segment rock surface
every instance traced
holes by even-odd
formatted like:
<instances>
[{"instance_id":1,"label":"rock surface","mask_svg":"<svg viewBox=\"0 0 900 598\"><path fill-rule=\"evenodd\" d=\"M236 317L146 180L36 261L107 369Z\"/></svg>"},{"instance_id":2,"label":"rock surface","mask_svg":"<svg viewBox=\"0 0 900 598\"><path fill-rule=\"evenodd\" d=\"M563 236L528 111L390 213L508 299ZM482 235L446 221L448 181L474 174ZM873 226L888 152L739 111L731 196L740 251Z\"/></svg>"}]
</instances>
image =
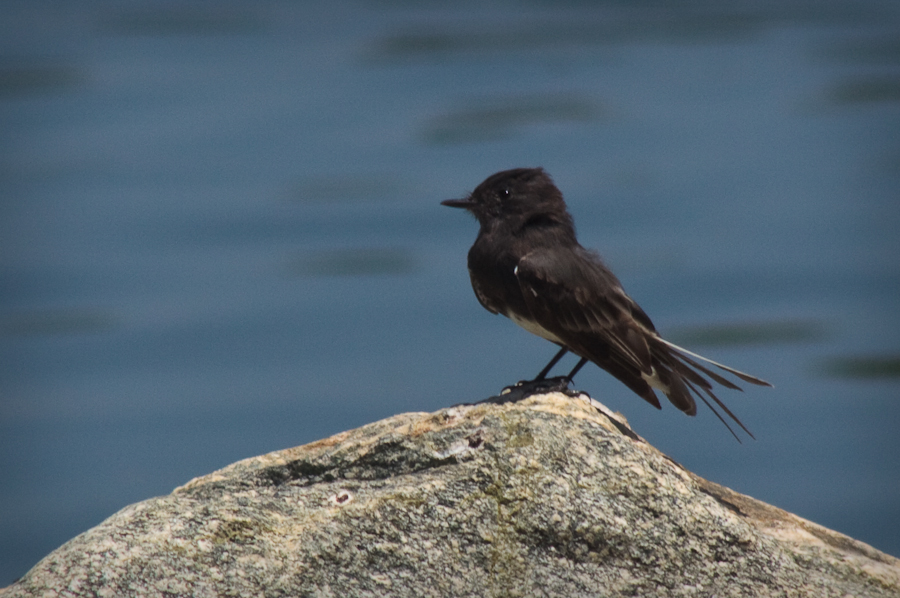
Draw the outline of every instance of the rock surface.
<instances>
[{"instance_id":1,"label":"rock surface","mask_svg":"<svg viewBox=\"0 0 900 598\"><path fill-rule=\"evenodd\" d=\"M900 596L900 561L860 542L693 475L634 435L627 427L578 398L549 393L515 402L455 406L432 414L402 414L304 446L248 459L188 483L171 494L129 506L56 550L1 594L6 598L25 596L540 596Z\"/></svg>"}]
</instances>

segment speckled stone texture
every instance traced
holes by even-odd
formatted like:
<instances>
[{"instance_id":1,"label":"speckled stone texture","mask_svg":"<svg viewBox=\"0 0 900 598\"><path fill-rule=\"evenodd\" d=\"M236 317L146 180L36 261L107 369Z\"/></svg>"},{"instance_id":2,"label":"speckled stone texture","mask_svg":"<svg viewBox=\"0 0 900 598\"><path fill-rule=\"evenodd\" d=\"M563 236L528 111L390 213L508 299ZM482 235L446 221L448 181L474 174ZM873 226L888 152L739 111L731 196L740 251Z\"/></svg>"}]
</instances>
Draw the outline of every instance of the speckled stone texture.
<instances>
[{"instance_id":1,"label":"speckled stone texture","mask_svg":"<svg viewBox=\"0 0 900 598\"><path fill-rule=\"evenodd\" d=\"M2 594L4 598L24 596L398 596L757 596L900 596L900 561L864 544L691 474L581 398L549 393L514 402L458 406L432 413L402 414L304 446L248 459L188 483L169 495L131 505L58 549Z\"/></svg>"}]
</instances>

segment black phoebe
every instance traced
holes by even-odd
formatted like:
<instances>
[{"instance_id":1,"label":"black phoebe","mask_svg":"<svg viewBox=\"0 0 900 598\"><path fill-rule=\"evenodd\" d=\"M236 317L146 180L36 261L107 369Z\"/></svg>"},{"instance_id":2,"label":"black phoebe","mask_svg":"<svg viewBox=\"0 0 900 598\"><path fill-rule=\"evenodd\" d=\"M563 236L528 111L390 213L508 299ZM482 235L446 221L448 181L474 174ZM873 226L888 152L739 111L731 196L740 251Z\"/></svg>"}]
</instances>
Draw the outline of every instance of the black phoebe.
<instances>
[{"instance_id":1,"label":"black phoebe","mask_svg":"<svg viewBox=\"0 0 900 598\"><path fill-rule=\"evenodd\" d=\"M710 379L727 388L741 390L735 384L701 364L699 359L754 385L772 386L767 382L685 350L663 339L642 309L624 291L620 282L595 253L584 249L577 241L573 222L560 191L542 168L523 168L499 172L487 178L467 198L442 201L442 205L466 209L476 217L481 227L468 256L468 267L475 296L489 312L505 315L524 329L563 347L532 383L544 381L547 374L568 350L582 358L569 375L558 378L559 388L566 389L577 371L589 360L607 371L652 405L662 408L653 388L663 392L674 405L691 417L697 413L692 393L704 401L733 434L733 430L702 393L706 395L752 437L740 420L713 394Z\"/></svg>"}]
</instances>

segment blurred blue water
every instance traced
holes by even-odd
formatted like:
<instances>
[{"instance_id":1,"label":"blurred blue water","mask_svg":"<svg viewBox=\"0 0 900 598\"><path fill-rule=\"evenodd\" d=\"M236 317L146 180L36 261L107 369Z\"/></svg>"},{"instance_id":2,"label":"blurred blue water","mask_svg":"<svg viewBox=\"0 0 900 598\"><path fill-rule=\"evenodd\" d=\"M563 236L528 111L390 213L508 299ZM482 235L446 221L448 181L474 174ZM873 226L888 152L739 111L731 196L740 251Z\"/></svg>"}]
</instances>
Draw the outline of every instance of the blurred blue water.
<instances>
[{"instance_id":1,"label":"blurred blue water","mask_svg":"<svg viewBox=\"0 0 900 598\"><path fill-rule=\"evenodd\" d=\"M627 416L639 434L697 473L900 556L900 341L900 134L900 11L893 2L686 5L598 3L313 3L5 2L0 28L0 556L0 585L9 583L58 545L130 503L160 494L234 460L311 441L397 412L432 409L485 397L541 368L555 348L480 308L469 287L464 257L477 231L475 222L437 202L464 194L497 169L543 164L563 189L585 245L599 249L662 331L700 352L773 381L775 388L725 397L759 440L738 445L707 411L692 420L669 408L658 413L597 368L585 368L576 385Z\"/></svg>"}]
</instances>

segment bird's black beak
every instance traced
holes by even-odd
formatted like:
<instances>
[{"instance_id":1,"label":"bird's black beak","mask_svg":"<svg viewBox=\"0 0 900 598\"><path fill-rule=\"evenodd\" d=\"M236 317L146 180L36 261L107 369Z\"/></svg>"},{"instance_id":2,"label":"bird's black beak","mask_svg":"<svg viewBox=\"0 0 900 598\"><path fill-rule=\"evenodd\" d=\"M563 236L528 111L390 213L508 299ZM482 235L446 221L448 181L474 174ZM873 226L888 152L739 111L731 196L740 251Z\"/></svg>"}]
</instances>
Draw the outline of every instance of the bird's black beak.
<instances>
[{"instance_id":1,"label":"bird's black beak","mask_svg":"<svg viewBox=\"0 0 900 598\"><path fill-rule=\"evenodd\" d=\"M470 198L463 199L450 199L439 202L443 205L449 207L469 209L474 205Z\"/></svg>"}]
</instances>

